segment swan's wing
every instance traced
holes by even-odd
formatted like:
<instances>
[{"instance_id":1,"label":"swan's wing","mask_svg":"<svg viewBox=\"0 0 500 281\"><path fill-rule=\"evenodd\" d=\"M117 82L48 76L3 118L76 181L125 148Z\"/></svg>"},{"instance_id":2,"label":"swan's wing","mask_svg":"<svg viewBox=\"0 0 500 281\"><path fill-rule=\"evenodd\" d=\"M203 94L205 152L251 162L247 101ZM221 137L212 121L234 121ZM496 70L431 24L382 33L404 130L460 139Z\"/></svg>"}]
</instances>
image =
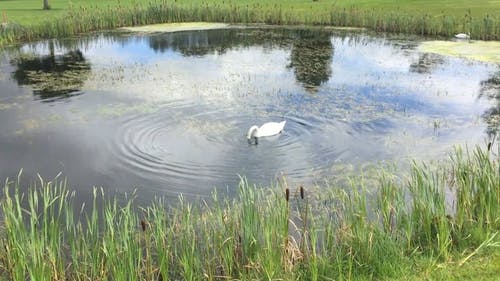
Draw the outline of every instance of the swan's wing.
<instances>
[{"instance_id":1,"label":"swan's wing","mask_svg":"<svg viewBox=\"0 0 500 281\"><path fill-rule=\"evenodd\" d=\"M284 121L279 123L275 122L269 122L262 125L258 130L258 136L261 137L276 135L282 131L286 121Z\"/></svg>"}]
</instances>

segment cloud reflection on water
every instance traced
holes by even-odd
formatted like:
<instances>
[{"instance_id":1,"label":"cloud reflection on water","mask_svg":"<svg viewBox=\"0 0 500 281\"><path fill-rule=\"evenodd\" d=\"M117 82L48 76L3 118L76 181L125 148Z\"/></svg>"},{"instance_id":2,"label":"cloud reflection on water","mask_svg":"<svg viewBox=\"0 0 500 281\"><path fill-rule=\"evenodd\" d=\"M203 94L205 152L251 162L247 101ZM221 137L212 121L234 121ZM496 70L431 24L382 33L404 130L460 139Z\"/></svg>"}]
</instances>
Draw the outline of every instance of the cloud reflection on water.
<instances>
[{"instance_id":1,"label":"cloud reflection on water","mask_svg":"<svg viewBox=\"0 0 500 281\"><path fill-rule=\"evenodd\" d=\"M416 42L400 40L394 43L390 38L376 38L360 33L316 31L238 29L137 36L107 35L60 42L54 46L41 43L21 48L17 53L34 55L37 61L58 62L79 53L76 64L85 66L77 76L79 83L67 83L81 95L73 97L70 92L61 93L66 103L55 102L49 107L33 101L22 103L23 110L12 107L0 111L2 126L13 133L1 136L5 149L29 151L32 157L22 158L10 166L15 158L11 153L8 160L0 160L0 168L8 176L21 167L39 168L47 174L52 174L62 167L69 178L77 180L80 187L96 184L128 191L136 186L148 194L175 192L206 194L214 187L235 186L239 175L247 175L252 182L268 184L283 172L293 182L311 182L329 177L340 166L391 161L414 157L438 157L457 143L479 143L496 112L489 110L489 93L497 66L419 53L412 47ZM274 140L262 140L258 146L247 146L244 134L250 125L284 118L288 120L284 133ZM53 66L47 72L56 75L75 69L61 69L58 63L48 64ZM33 87L33 94L38 95L36 83L28 81L18 83ZM13 73L25 71L24 65L13 63ZM0 89L13 89L10 81L0 81ZM481 115L486 115L488 125L482 124ZM37 120L37 126L26 126L31 120ZM5 93L3 103L13 99ZM13 134L24 126L22 135ZM47 162L62 163L51 167ZM99 155L91 162L92 154Z\"/></svg>"}]
</instances>

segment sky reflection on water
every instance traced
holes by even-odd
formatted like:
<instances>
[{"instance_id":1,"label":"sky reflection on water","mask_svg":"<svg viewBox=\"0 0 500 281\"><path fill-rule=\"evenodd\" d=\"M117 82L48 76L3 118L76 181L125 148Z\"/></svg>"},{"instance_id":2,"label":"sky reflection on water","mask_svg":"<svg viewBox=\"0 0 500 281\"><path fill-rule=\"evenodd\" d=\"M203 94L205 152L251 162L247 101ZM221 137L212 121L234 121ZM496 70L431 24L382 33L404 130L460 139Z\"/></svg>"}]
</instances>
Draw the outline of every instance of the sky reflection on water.
<instances>
[{"instance_id":1,"label":"sky reflection on water","mask_svg":"<svg viewBox=\"0 0 500 281\"><path fill-rule=\"evenodd\" d=\"M144 200L159 195L191 194L205 196L215 187L234 190L241 174L251 182L267 185L283 174L291 184L309 184L327 179L350 167L354 169L379 162L403 162L415 158L442 158L454 145L483 143L486 136L498 130L498 80L499 66L417 52L418 42L395 38L373 37L367 34L316 30L272 29L230 29L150 35L105 34L72 40L41 42L6 51L1 55L0 98L0 176L13 178L22 167L26 178L33 178L36 173L49 178L62 171L74 188L87 193L93 185L128 193L135 188ZM287 119L287 126L282 135L260 141L258 146L249 146L244 136L251 125Z\"/></svg>"}]
</instances>

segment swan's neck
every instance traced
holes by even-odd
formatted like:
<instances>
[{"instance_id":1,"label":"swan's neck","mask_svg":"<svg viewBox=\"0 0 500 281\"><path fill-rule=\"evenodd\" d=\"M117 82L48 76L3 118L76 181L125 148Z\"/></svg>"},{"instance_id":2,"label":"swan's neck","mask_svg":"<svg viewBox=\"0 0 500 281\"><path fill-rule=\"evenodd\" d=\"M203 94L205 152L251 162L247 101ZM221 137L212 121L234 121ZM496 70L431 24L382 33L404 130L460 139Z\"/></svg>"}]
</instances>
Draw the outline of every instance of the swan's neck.
<instances>
[{"instance_id":1,"label":"swan's neck","mask_svg":"<svg viewBox=\"0 0 500 281\"><path fill-rule=\"evenodd\" d=\"M247 139L250 139L256 136L258 131L258 127L256 126L252 126L249 130L247 134Z\"/></svg>"}]
</instances>

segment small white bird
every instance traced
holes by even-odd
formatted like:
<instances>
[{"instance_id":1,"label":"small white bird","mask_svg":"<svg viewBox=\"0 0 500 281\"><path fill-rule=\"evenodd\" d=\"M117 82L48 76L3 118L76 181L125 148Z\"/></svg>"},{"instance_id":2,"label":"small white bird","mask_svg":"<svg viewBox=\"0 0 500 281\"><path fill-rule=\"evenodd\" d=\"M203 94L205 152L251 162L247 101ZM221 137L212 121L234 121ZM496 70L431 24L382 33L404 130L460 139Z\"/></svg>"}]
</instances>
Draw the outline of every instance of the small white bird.
<instances>
[{"instance_id":1,"label":"small white bird","mask_svg":"<svg viewBox=\"0 0 500 281\"><path fill-rule=\"evenodd\" d=\"M455 34L454 37L458 39L470 39L470 34L460 33L459 34Z\"/></svg>"},{"instance_id":2,"label":"small white bird","mask_svg":"<svg viewBox=\"0 0 500 281\"><path fill-rule=\"evenodd\" d=\"M280 122L270 122L266 123L259 127L255 125L250 128L247 134L247 138L249 141L253 138L258 139L256 138L270 136L278 134L282 131L285 125L286 121L287 120Z\"/></svg>"}]
</instances>

